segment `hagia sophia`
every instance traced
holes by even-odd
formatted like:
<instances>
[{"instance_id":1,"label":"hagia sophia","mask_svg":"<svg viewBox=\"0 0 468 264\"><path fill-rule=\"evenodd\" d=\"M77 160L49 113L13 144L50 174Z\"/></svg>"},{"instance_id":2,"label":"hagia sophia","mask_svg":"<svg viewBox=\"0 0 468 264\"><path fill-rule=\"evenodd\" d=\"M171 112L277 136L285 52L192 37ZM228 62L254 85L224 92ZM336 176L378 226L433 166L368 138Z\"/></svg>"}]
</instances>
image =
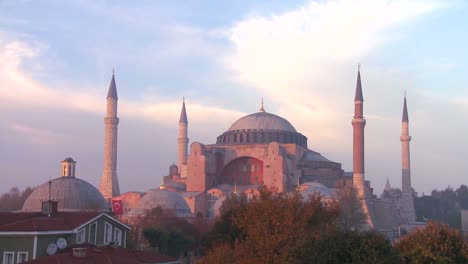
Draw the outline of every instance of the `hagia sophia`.
<instances>
[{"instance_id":1,"label":"hagia sophia","mask_svg":"<svg viewBox=\"0 0 468 264\"><path fill-rule=\"evenodd\" d=\"M40 211L42 201L51 196L58 202L59 209L65 211L88 210L115 210L113 204L119 205L122 219L141 216L148 210L159 206L165 209L172 210L179 216L190 218L196 216L211 218L218 216L221 203L231 193L245 193L249 198L257 194L262 185L283 192L298 190L306 197L312 193L318 193L328 199L335 199L339 189L346 187L354 187L367 219L368 227L384 232L392 230L400 224L416 222L411 181L409 144L410 140L408 110L405 96L403 105L402 130L400 140L402 144L402 198L398 201L381 199L374 195L370 181L365 179L364 154L365 131L364 103L360 69L358 69L354 102L354 115L351 120L353 137L353 172L344 172L340 163L327 159L316 150L308 149L308 137L302 134L286 119L269 112L263 106L256 112L245 116L235 121L211 143L194 142L189 145L189 120L185 102L183 101L179 120L177 146L178 152L178 162L169 166L169 171L159 188L135 192L120 193L117 172L117 136L119 120L117 113L118 101L116 82L113 73L107 96L107 111L105 119L104 166L99 189L75 176L76 161L71 158L67 158L61 162L61 176L36 188L23 205L22 211Z\"/></svg>"}]
</instances>

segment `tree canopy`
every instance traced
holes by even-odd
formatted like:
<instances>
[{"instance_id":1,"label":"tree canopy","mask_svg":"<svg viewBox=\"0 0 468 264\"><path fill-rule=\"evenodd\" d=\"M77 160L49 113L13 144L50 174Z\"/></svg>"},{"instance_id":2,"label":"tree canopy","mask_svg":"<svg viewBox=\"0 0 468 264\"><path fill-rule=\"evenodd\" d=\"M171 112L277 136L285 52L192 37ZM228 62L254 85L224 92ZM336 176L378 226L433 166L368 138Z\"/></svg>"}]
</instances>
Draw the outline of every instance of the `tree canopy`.
<instances>
[{"instance_id":1,"label":"tree canopy","mask_svg":"<svg viewBox=\"0 0 468 264\"><path fill-rule=\"evenodd\" d=\"M463 237L459 230L453 229L443 224L431 222L425 228L416 230L409 233L396 243L396 248L400 250L403 262L406 264L418 264L422 263L427 264L449 264L468 263L468 242Z\"/></svg>"}]
</instances>

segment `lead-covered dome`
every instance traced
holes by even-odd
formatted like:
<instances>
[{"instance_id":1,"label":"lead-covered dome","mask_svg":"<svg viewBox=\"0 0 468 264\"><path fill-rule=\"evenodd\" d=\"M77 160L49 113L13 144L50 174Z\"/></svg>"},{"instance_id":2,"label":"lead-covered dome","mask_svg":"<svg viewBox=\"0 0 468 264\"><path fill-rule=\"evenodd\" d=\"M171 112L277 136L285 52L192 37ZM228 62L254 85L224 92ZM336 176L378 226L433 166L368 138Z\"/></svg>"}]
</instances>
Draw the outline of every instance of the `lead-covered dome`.
<instances>
[{"instance_id":1,"label":"lead-covered dome","mask_svg":"<svg viewBox=\"0 0 468 264\"><path fill-rule=\"evenodd\" d=\"M58 211L87 211L91 210L104 211L108 211L109 207L102 195L93 185L81 179L74 177L61 177L52 180L50 186L50 195L53 200L58 202ZM25 201L21 210L20 211L41 212L42 202L49 200L49 182L46 182L34 189L34 190Z\"/></svg>"},{"instance_id":2,"label":"lead-covered dome","mask_svg":"<svg viewBox=\"0 0 468 264\"><path fill-rule=\"evenodd\" d=\"M170 191L163 189L151 189L145 194L134 208L128 214L128 216L140 216L145 215L146 211L151 210L157 207L175 212L177 216L182 217L186 217L190 216L191 212L189 206L181 195L175 192Z\"/></svg>"},{"instance_id":3,"label":"lead-covered dome","mask_svg":"<svg viewBox=\"0 0 468 264\"><path fill-rule=\"evenodd\" d=\"M234 122L227 131L244 130L276 130L285 131L296 132L296 129L292 126L290 122L283 118L279 116L270 113L264 112L257 112L259 113L254 113L243 117Z\"/></svg>"},{"instance_id":4,"label":"lead-covered dome","mask_svg":"<svg viewBox=\"0 0 468 264\"><path fill-rule=\"evenodd\" d=\"M262 106L261 111L243 117L234 122L229 128L229 129L217 138L216 144L230 145L233 144L268 144L272 142L275 142L283 144L295 144L307 149L307 138L300 133L299 134L289 121L281 117L264 111Z\"/></svg>"}]
</instances>

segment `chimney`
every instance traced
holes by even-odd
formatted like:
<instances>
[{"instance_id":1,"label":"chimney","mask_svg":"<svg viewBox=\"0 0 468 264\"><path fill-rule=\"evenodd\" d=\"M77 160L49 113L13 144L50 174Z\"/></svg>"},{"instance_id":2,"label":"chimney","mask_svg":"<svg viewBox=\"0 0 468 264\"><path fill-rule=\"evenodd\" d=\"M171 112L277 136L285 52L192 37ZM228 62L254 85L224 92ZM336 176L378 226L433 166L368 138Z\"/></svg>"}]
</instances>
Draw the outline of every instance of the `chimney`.
<instances>
[{"instance_id":1,"label":"chimney","mask_svg":"<svg viewBox=\"0 0 468 264\"><path fill-rule=\"evenodd\" d=\"M87 256L87 249L85 248L80 247L78 248L73 248L73 252L72 253L74 257L79 258L86 258Z\"/></svg>"}]
</instances>

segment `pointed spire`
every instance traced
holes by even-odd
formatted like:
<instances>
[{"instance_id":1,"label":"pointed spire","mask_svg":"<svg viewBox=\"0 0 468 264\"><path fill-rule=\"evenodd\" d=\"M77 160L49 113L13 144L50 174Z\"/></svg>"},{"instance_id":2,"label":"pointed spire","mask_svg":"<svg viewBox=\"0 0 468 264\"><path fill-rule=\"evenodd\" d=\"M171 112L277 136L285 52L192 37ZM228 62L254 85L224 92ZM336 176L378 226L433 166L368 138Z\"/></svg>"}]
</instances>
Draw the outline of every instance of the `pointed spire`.
<instances>
[{"instance_id":1,"label":"pointed spire","mask_svg":"<svg viewBox=\"0 0 468 264\"><path fill-rule=\"evenodd\" d=\"M49 196L48 201L51 201L52 197L51 196L51 189L52 181L50 176L48 183L49 187L48 192L48 198Z\"/></svg>"},{"instance_id":2,"label":"pointed spire","mask_svg":"<svg viewBox=\"0 0 468 264\"><path fill-rule=\"evenodd\" d=\"M358 64L358 71L357 80L355 96L355 101L364 101L363 98L362 89L360 73L360 64Z\"/></svg>"},{"instance_id":3,"label":"pointed spire","mask_svg":"<svg viewBox=\"0 0 468 264\"><path fill-rule=\"evenodd\" d=\"M237 186L237 184L235 180L234 191L233 193L236 194L238 193Z\"/></svg>"},{"instance_id":4,"label":"pointed spire","mask_svg":"<svg viewBox=\"0 0 468 264\"><path fill-rule=\"evenodd\" d=\"M261 112L265 112L264 105L263 96L261 102L261 107L259 111Z\"/></svg>"},{"instance_id":5,"label":"pointed spire","mask_svg":"<svg viewBox=\"0 0 468 264\"><path fill-rule=\"evenodd\" d=\"M405 93L404 102L403 111L402 118L402 122L409 122L407 107L406 96L406 91Z\"/></svg>"},{"instance_id":6,"label":"pointed spire","mask_svg":"<svg viewBox=\"0 0 468 264\"><path fill-rule=\"evenodd\" d=\"M181 112L180 117L179 123L183 123L188 124L188 121L186 112L185 103L185 97L183 97L183 103Z\"/></svg>"},{"instance_id":7,"label":"pointed spire","mask_svg":"<svg viewBox=\"0 0 468 264\"><path fill-rule=\"evenodd\" d=\"M384 188L385 191L390 191L391 189L390 183L388 177L387 178L385 186L385 190Z\"/></svg>"},{"instance_id":8,"label":"pointed spire","mask_svg":"<svg viewBox=\"0 0 468 264\"><path fill-rule=\"evenodd\" d=\"M114 69L113 71L112 78L110 84L108 92L107 98L111 98L118 99L116 86L114 74Z\"/></svg>"}]
</instances>

